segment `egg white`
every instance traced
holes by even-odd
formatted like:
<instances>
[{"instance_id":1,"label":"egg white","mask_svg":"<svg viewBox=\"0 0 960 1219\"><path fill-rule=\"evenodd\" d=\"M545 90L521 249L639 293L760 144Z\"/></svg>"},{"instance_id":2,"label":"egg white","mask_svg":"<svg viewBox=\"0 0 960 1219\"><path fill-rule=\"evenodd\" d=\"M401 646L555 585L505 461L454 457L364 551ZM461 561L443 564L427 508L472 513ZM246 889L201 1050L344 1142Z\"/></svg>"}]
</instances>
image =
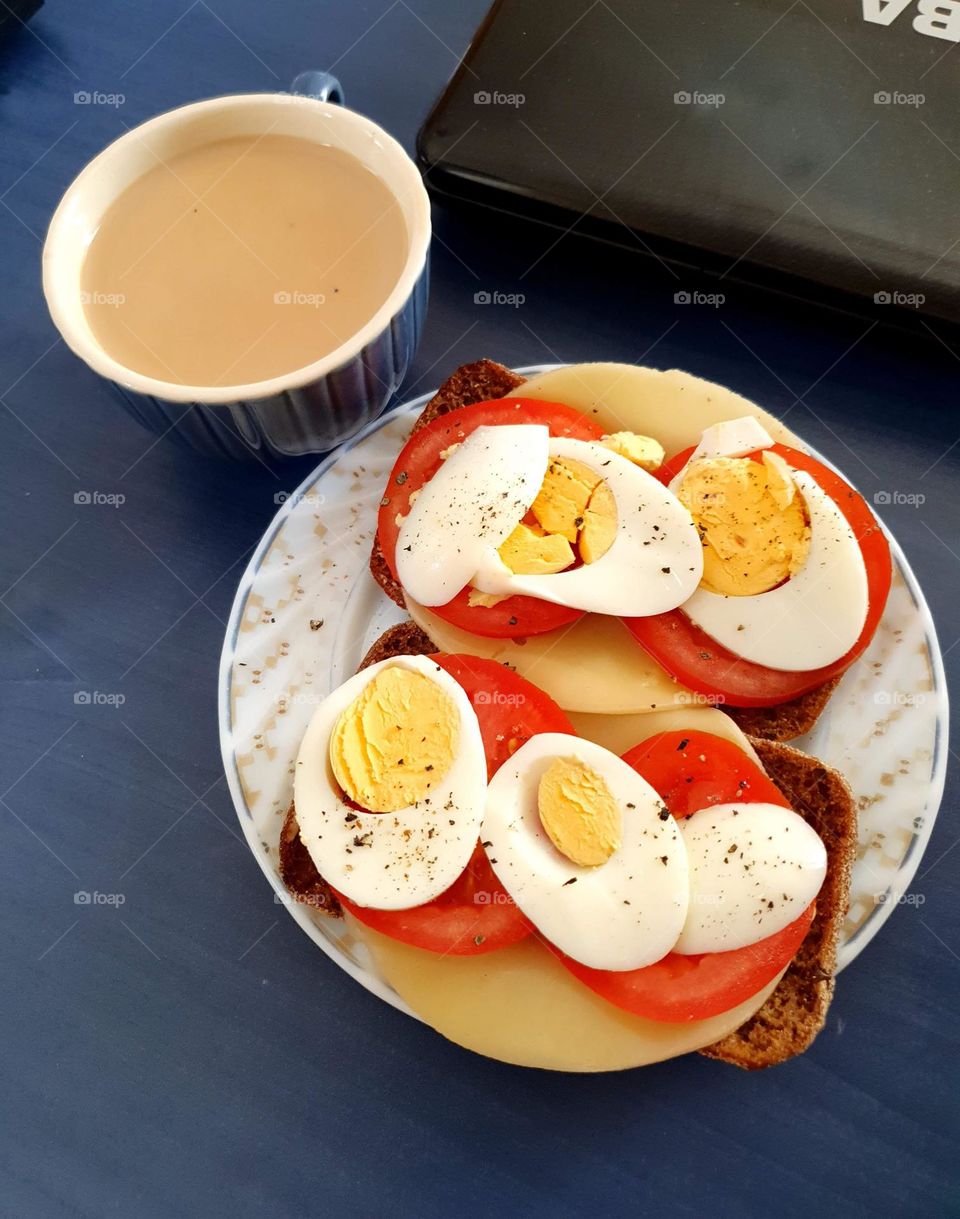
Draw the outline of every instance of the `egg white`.
<instances>
[{"instance_id":1,"label":"egg white","mask_svg":"<svg viewBox=\"0 0 960 1219\"><path fill-rule=\"evenodd\" d=\"M703 565L702 545L691 515L674 494L648 472L598 443L567 438L550 438L549 458L565 458L582 463L607 482L616 503L617 527L612 545L595 562L550 575L517 575L506 566L495 549L489 550L471 582L481 591L493 594L523 594L576 609L619 616L648 616L674 609L689 597L702 579Z\"/></svg>"},{"instance_id":2,"label":"egg white","mask_svg":"<svg viewBox=\"0 0 960 1219\"><path fill-rule=\"evenodd\" d=\"M794 811L775 804L758 802L717 804L694 813L681 821L681 830L689 861L690 901L686 922L672 951L682 954L702 954L735 950L757 942L784 929L806 909L818 894L826 873L827 858L824 844L813 828Z\"/></svg>"},{"instance_id":3,"label":"egg white","mask_svg":"<svg viewBox=\"0 0 960 1219\"><path fill-rule=\"evenodd\" d=\"M691 620L724 647L747 660L782 671L802 671L820 668L844 656L854 645L862 632L868 609L868 588L865 564L855 535L839 508L808 473L791 469L791 474L808 510L811 533L809 550L800 569L778 587L759 594L729 597L699 587L682 608Z\"/></svg>"},{"instance_id":4,"label":"egg white","mask_svg":"<svg viewBox=\"0 0 960 1219\"><path fill-rule=\"evenodd\" d=\"M300 747L295 771L294 798L301 839L319 872L334 888L359 905L387 910L404 909L427 903L441 894L462 874L476 846L483 817L486 788L485 752L476 715L464 690L443 668L424 656L398 656L370 666L333 691L314 712ZM426 675L451 698L459 717L459 744L452 766L420 804L385 813L360 813L345 802L329 762L329 742L339 716L381 670L394 666Z\"/></svg>"},{"instance_id":5,"label":"egg white","mask_svg":"<svg viewBox=\"0 0 960 1219\"><path fill-rule=\"evenodd\" d=\"M654 789L619 757L591 741L551 732L530 738L499 770L490 782L481 834L490 863L502 885L545 938L571 958L592 968L627 971L651 964L669 953L684 925L688 907L688 866L682 837L674 817L660 818L664 807ZM573 864L554 847L540 822L537 798L540 779L556 757L578 759L602 776L622 811L622 843L612 857L597 868Z\"/></svg>"},{"instance_id":6,"label":"egg white","mask_svg":"<svg viewBox=\"0 0 960 1219\"><path fill-rule=\"evenodd\" d=\"M646 616L675 608L693 592L702 577L702 549L690 513L668 489L636 464L595 442L550 437L543 425L503 425L478 428L454 451L420 491L399 529L396 567L401 585L420 604L428 607L446 604L467 584L492 595L528 595L571 608L617 616ZM497 550L527 513L542 486L549 458L567 458L581 462L606 481L616 502L617 530L611 546L596 562L551 575L516 575L501 559Z\"/></svg>"},{"instance_id":7,"label":"egg white","mask_svg":"<svg viewBox=\"0 0 960 1219\"><path fill-rule=\"evenodd\" d=\"M420 603L429 607L446 604L470 582L478 566L507 539L535 501L547 469L549 432L545 425L508 424L478 427L448 456L430 480L420 490L399 529L396 558L399 582Z\"/></svg>"}]
</instances>

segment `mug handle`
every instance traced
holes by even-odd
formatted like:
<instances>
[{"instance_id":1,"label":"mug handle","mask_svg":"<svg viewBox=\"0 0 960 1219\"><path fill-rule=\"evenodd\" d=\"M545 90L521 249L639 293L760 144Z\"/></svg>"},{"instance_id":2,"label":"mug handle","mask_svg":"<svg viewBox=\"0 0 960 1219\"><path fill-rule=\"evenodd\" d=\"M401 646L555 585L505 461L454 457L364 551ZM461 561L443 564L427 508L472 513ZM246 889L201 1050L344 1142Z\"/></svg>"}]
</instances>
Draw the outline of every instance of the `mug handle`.
<instances>
[{"instance_id":1,"label":"mug handle","mask_svg":"<svg viewBox=\"0 0 960 1219\"><path fill-rule=\"evenodd\" d=\"M320 70L308 70L296 75L290 86L290 93L310 97L322 102L327 102L337 105L342 105L344 101L343 89L338 79L331 73Z\"/></svg>"}]
</instances>

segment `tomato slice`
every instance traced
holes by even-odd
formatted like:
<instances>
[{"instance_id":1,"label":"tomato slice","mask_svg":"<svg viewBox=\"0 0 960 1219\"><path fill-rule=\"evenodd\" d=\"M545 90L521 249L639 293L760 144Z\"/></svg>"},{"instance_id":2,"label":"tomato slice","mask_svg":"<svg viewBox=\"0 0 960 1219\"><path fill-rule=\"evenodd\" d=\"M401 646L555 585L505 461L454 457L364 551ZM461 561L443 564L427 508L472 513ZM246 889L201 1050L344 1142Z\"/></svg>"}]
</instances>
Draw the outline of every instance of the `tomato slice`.
<instances>
[{"instance_id":1,"label":"tomato slice","mask_svg":"<svg viewBox=\"0 0 960 1219\"><path fill-rule=\"evenodd\" d=\"M837 504L855 534L864 560L868 587L868 610L863 629L854 646L841 658L819 669L803 671L778 670L746 660L716 642L680 609L649 617L624 619L625 624L646 652L680 683L718 703L744 707L774 706L801 696L846 671L866 649L874 635L885 606L893 574L889 546L881 528L863 498L838 475L811 456L778 443L772 449L794 467L806 471ZM692 447L673 457L656 475L667 484L691 458ZM749 455L755 460L761 460L761 450Z\"/></svg>"},{"instance_id":2,"label":"tomato slice","mask_svg":"<svg viewBox=\"0 0 960 1219\"><path fill-rule=\"evenodd\" d=\"M545 733L565 733L576 735L575 729L562 709L546 694L532 683L496 661L472 656L439 653L431 657L446 670L466 692L476 712L485 750L489 779L516 750L534 735Z\"/></svg>"},{"instance_id":3,"label":"tomato slice","mask_svg":"<svg viewBox=\"0 0 960 1219\"><path fill-rule=\"evenodd\" d=\"M411 495L429 481L442 464L441 452L462 441L478 427L506 424L546 424L552 436L595 441L604 435L602 428L580 412L562 404L512 397L478 403L449 412L413 433L397 459L385 489L378 516L378 539L391 574L397 579L396 550L399 527L397 520L409 511ZM490 608L468 605L469 590L465 587L445 606L432 607L432 611L450 624L480 636L512 638L541 634L572 623L582 616L582 612L527 596L512 596Z\"/></svg>"},{"instance_id":4,"label":"tomato slice","mask_svg":"<svg viewBox=\"0 0 960 1219\"><path fill-rule=\"evenodd\" d=\"M704 1019L730 1010L760 991L792 960L808 932L816 910L813 902L796 920L777 933L744 948L724 952L695 955L671 953L651 966L631 971L605 971L592 969L555 952L569 971L595 993L621 1009L652 1020L675 1023ZM789 808L788 802L760 767L733 742L704 732L667 732L648 739L625 754L624 759L656 789L674 816L681 819L711 804L735 801L775 803Z\"/></svg>"},{"instance_id":5,"label":"tomato slice","mask_svg":"<svg viewBox=\"0 0 960 1219\"><path fill-rule=\"evenodd\" d=\"M623 759L657 791L674 817L681 819L709 805L737 801L771 803L790 808L790 804L760 766L734 742L711 733L670 731L658 734L637 745L623 755Z\"/></svg>"},{"instance_id":6,"label":"tomato slice","mask_svg":"<svg viewBox=\"0 0 960 1219\"><path fill-rule=\"evenodd\" d=\"M358 921L396 940L441 954L477 955L510 945L528 936L533 929L495 875L479 842L466 869L454 884L432 902L406 910L388 911L362 907L337 894L342 904ZM541 732L576 733L561 708L537 687L495 661L468 656L439 654L430 657L447 671L466 692L476 712L484 745L489 778L529 738Z\"/></svg>"},{"instance_id":7,"label":"tomato slice","mask_svg":"<svg viewBox=\"0 0 960 1219\"><path fill-rule=\"evenodd\" d=\"M593 970L565 958L563 963L583 984L609 1002L630 1013L660 1022L683 1023L707 1018L730 1010L760 991L792 960L807 934L816 908L812 904L799 918L779 932L755 944L733 951L693 956L671 953L660 961L643 969L618 973Z\"/></svg>"},{"instance_id":8,"label":"tomato slice","mask_svg":"<svg viewBox=\"0 0 960 1219\"><path fill-rule=\"evenodd\" d=\"M359 906L338 894L340 902L358 921L391 938L430 951L446 955L475 955L499 949L520 941L531 933L532 928L495 876L482 846L478 843L466 869L454 884L432 902L406 910L388 911Z\"/></svg>"}]
</instances>

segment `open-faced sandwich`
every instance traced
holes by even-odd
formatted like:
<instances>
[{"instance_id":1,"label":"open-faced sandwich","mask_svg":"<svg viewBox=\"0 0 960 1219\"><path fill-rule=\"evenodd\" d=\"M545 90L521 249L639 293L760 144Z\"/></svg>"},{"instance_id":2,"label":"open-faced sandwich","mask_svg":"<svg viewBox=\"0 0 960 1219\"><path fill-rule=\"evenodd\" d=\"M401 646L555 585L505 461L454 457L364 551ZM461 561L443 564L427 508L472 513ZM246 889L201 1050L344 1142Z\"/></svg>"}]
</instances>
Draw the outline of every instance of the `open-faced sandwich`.
<instances>
[{"instance_id":1,"label":"open-faced sandwich","mask_svg":"<svg viewBox=\"0 0 960 1219\"><path fill-rule=\"evenodd\" d=\"M841 775L788 745L749 737L716 709L684 707L615 715L565 712L536 685L490 659L442 653L416 625L395 626L372 648L358 674L329 695L313 714L296 761L294 800L281 834L281 874L296 898L349 923L370 950L382 975L415 1012L450 1040L506 1062L559 1070L596 1071L639 1066L694 1051L750 1069L776 1064L807 1048L826 1018L856 839L854 803Z\"/></svg>"},{"instance_id":2,"label":"open-faced sandwich","mask_svg":"<svg viewBox=\"0 0 960 1219\"><path fill-rule=\"evenodd\" d=\"M748 733L786 741L810 730L843 673L862 655L877 629L891 582L888 542L865 501L838 474L813 457L781 422L740 396L687 374L612 364L570 365L526 380L487 359L457 370L427 405L395 463L382 497L371 567L377 581L443 651L495 659L534 681L567 711L619 714L707 704L723 707Z\"/></svg>"}]
</instances>

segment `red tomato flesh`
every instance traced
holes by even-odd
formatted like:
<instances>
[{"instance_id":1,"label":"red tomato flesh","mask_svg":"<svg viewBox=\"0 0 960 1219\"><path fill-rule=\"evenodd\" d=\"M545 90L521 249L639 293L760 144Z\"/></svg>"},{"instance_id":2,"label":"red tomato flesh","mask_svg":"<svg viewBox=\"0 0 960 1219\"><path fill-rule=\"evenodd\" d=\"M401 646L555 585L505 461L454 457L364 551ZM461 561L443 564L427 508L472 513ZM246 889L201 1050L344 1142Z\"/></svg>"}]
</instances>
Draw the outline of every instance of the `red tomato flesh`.
<instances>
[{"instance_id":1,"label":"red tomato flesh","mask_svg":"<svg viewBox=\"0 0 960 1219\"><path fill-rule=\"evenodd\" d=\"M411 495L431 479L443 462L440 453L469 436L477 427L510 424L545 424L552 436L588 440L600 439L605 431L581 412L562 404L512 397L483 402L453 410L413 433L397 459L385 489L378 516L378 541L392 575L397 578L396 551L399 526L396 519L408 513ZM481 636L511 638L541 634L576 621L583 612L527 596L512 596L492 607L469 606L469 589L464 588L448 604L430 609L452 625Z\"/></svg>"},{"instance_id":2,"label":"red tomato flesh","mask_svg":"<svg viewBox=\"0 0 960 1219\"><path fill-rule=\"evenodd\" d=\"M807 454L777 443L772 449L794 467L808 472L835 502L853 530L864 559L868 586L868 609L864 626L856 643L843 657L819 669L803 671L779 670L745 660L716 642L679 608L657 616L624 619L625 624L645 651L679 682L716 703L745 707L773 706L799 697L844 672L858 659L873 638L885 606L893 574L889 546L881 528L863 498L838 475ZM672 458L656 474L666 485L683 468L694 450L690 448ZM762 450L749 455L753 460L762 461Z\"/></svg>"},{"instance_id":3,"label":"red tomato flesh","mask_svg":"<svg viewBox=\"0 0 960 1219\"><path fill-rule=\"evenodd\" d=\"M606 971L591 969L556 952L565 967L591 990L621 1009L658 1022L681 1023L708 1018L738 1006L765 987L793 959L808 931L816 910L814 902L792 924L761 941L737 950L697 955L671 953L651 966L631 971ZM656 735L623 755L625 760L655 788L675 818L683 818L711 804L734 802L767 802L789 807L789 803L759 766L733 742L704 732L669 732Z\"/></svg>"},{"instance_id":4,"label":"red tomato flesh","mask_svg":"<svg viewBox=\"0 0 960 1219\"><path fill-rule=\"evenodd\" d=\"M442 954L474 955L505 947L524 939L533 929L495 875L479 841L466 869L453 885L431 903L400 911L387 911L362 907L337 894L343 906L360 922L400 942ZM537 733L556 732L575 734L573 726L558 705L534 685L492 660L443 653L432 656L463 688L475 710L483 739L489 779L524 742Z\"/></svg>"}]
</instances>

